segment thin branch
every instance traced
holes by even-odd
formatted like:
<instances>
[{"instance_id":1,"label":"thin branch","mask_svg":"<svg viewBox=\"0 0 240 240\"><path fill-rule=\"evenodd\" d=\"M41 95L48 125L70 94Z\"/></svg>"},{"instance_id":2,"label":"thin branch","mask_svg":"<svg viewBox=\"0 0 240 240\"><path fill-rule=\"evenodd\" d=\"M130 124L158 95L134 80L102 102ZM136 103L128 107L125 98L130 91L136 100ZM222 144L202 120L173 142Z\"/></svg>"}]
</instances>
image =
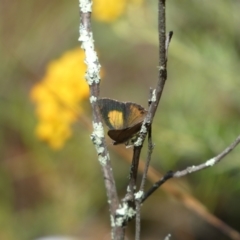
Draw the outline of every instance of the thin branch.
<instances>
[{"instance_id":1,"label":"thin branch","mask_svg":"<svg viewBox=\"0 0 240 240\"><path fill-rule=\"evenodd\" d=\"M149 131L149 128L151 128L152 122L156 112L163 90L167 76L167 51L171 37L169 39L168 43L166 43L166 21L165 4L165 0L158 0L158 23L159 55L159 67L158 82L156 88L152 92L151 104L150 104L147 115L144 120L137 140L134 144L134 150L132 166L134 166L133 170L136 171L133 173L135 178L132 183L130 178L130 183L135 185L130 189L133 190L136 188L136 175L138 171L139 160L143 144L145 140L146 136ZM140 239L140 203L142 195L141 196L142 191L138 191L140 196L136 197L136 201L137 205L136 210L137 217L136 222L136 230L135 239L138 240ZM147 172L148 167L146 167ZM143 183L144 186L144 182Z\"/></svg>"},{"instance_id":2,"label":"thin branch","mask_svg":"<svg viewBox=\"0 0 240 240\"><path fill-rule=\"evenodd\" d=\"M152 128L150 124L148 131L148 152L146 161L145 166L143 173L141 182L140 186L139 191L144 191L145 181L146 183L147 175L151 159L151 156L153 151L154 145L152 141ZM153 90L154 89L150 88L150 93L148 102L150 107L150 104L151 106L153 95Z\"/></svg>"},{"instance_id":3,"label":"thin branch","mask_svg":"<svg viewBox=\"0 0 240 240\"><path fill-rule=\"evenodd\" d=\"M124 239L124 230L121 226L117 226L113 219L115 215L116 210L119 206L119 202L114 178L113 176L111 164L108 151L106 145L103 128L102 122L97 101L99 95L100 71L100 66L98 58L96 53L94 50L94 45L93 34L91 28L91 22L92 0L79 0L80 14L80 26L79 31L80 35L79 40L81 42L81 46L84 50L86 55L85 62L87 66L87 70L85 76L87 82L88 82L90 90L90 102L92 107L93 113L93 127L94 131L91 135L91 138L95 146L98 155L98 159L102 169L105 186L111 215L112 238L114 239L120 240Z\"/></svg>"},{"instance_id":4,"label":"thin branch","mask_svg":"<svg viewBox=\"0 0 240 240\"><path fill-rule=\"evenodd\" d=\"M148 114L146 116L144 120L137 140L134 144L134 150L132 163L131 167L129 187L130 191L134 191L131 194L132 196L136 187L137 173L138 169L139 159L141 152L142 146L148 132L148 129L152 122L158 106L167 77L167 72L166 65L167 67L166 54L166 46L170 45L166 43L166 34L165 11L165 0L159 0L158 9L158 22L159 44L159 71L158 82L156 87L157 88L153 90L152 95L151 104L148 110Z\"/></svg>"},{"instance_id":5,"label":"thin branch","mask_svg":"<svg viewBox=\"0 0 240 240\"><path fill-rule=\"evenodd\" d=\"M162 185L169 179L173 177L173 173L174 172L170 171L168 173L163 176L160 180L155 183L154 184L148 191L144 194L141 202L143 203L146 199L152 195L152 193L153 193Z\"/></svg>"},{"instance_id":6,"label":"thin branch","mask_svg":"<svg viewBox=\"0 0 240 240\"><path fill-rule=\"evenodd\" d=\"M135 200L136 208L136 233L135 238L136 240L140 240L141 220L141 211L140 213L141 207L141 199L143 195L144 191L144 188L147 176L148 168L151 160L152 150L153 152L152 134L152 130L151 125L150 123L148 130L148 154L144 169L141 184L138 193L139 197L136 197L136 202ZM167 57L169 45L173 35L173 33L171 30L167 35L165 43L166 57L166 63L167 61ZM152 101L156 101L156 96L152 94L155 94L151 88L149 103L150 106L152 102ZM173 177L169 174L163 179L165 183L166 179L167 181L167 176L168 178Z\"/></svg>"},{"instance_id":7,"label":"thin branch","mask_svg":"<svg viewBox=\"0 0 240 240\"><path fill-rule=\"evenodd\" d=\"M152 93L151 105L149 106L148 113L144 120L137 140L134 144L134 150L132 163L131 167L129 187L128 187L131 191L135 189L135 186L137 178L139 159L141 152L142 146L148 132L149 126L151 126L154 117L161 97L163 90L167 77L167 57L166 59L168 47L172 36L172 32L170 32L168 36L166 42L166 35L165 4L165 0L158 0L158 22L159 44L159 67L158 82L156 88ZM134 191L132 194L133 195Z\"/></svg>"},{"instance_id":8,"label":"thin branch","mask_svg":"<svg viewBox=\"0 0 240 240\"><path fill-rule=\"evenodd\" d=\"M115 216L118 217L118 221L121 222L122 225L126 225L127 222L131 220L132 220L132 218L136 216L136 206L135 199L136 183L137 179L138 167L140 156L140 152L142 151L138 151L138 147L134 147L133 151L133 155L131 165L129 177L129 182L127 188L126 194L124 198L122 200L122 206L126 206L124 207L125 211L119 216ZM121 210L122 208L120 207L117 211Z\"/></svg>"},{"instance_id":9,"label":"thin branch","mask_svg":"<svg viewBox=\"0 0 240 240\"><path fill-rule=\"evenodd\" d=\"M143 202L154 192L164 183L169 179L172 178L178 178L204 169L213 166L218 163L226 156L232 151L234 150L236 146L240 143L240 134L233 143L232 143L218 155L208 160L203 163L196 166L187 167L186 169L179 171L175 172L175 173L170 171L152 186L144 195L142 199L142 203Z\"/></svg>"},{"instance_id":10,"label":"thin branch","mask_svg":"<svg viewBox=\"0 0 240 240\"><path fill-rule=\"evenodd\" d=\"M141 183L139 191L144 191L144 187L146 182L147 176L148 171L151 159L151 157L154 147L154 145L152 141L152 129L150 125L149 129L148 138L148 152L146 161L144 170Z\"/></svg>"},{"instance_id":11,"label":"thin branch","mask_svg":"<svg viewBox=\"0 0 240 240\"><path fill-rule=\"evenodd\" d=\"M227 155L240 143L240 135L239 135L234 142L218 155L213 158L212 158L208 160L204 163L196 166L192 166L185 169L181 171L178 171L173 174L173 177L181 177L197 171L199 171L206 168L213 166L218 163Z\"/></svg>"},{"instance_id":12,"label":"thin branch","mask_svg":"<svg viewBox=\"0 0 240 240\"><path fill-rule=\"evenodd\" d=\"M141 203L140 201L136 199L136 215L135 219L136 217L135 230L135 240L140 240L141 226Z\"/></svg>"},{"instance_id":13,"label":"thin branch","mask_svg":"<svg viewBox=\"0 0 240 240\"><path fill-rule=\"evenodd\" d=\"M147 177L147 175L151 159L151 157L153 150L154 147L152 141L152 131L151 124L148 131L148 152L146 161L144 169L140 186L138 193L139 197L136 197L136 202L135 200L136 206L136 234L135 238L136 240L140 240L141 222L141 199L142 195L144 192L144 188ZM150 88L150 94L148 103L149 105L150 106L152 102L153 90L154 89Z\"/></svg>"},{"instance_id":14,"label":"thin branch","mask_svg":"<svg viewBox=\"0 0 240 240\"><path fill-rule=\"evenodd\" d=\"M167 77L167 52L170 41L172 36L172 32L171 31L169 35L166 42L166 23L165 4L165 0L159 0L158 3L158 30L159 36L158 34L159 44L159 53L158 82L156 87L157 88L153 90L153 95L151 101L152 102L148 110L148 113L144 120L139 136L137 140L134 145L134 146L139 148L136 150L140 152L142 146L147 134L149 126L151 125L161 98L163 90Z\"/></svg>"},{"instance_id":15,"label":"thin branch","mask_svg":"<svg viewBox=\"0 0 240 240\"><path fill-rule=\"evenodd\" d=\"M147 174L149 166L151 160L151 156L153 151L152 134L152 129L150 125L148 132L148 153L145 165L140 186L138 193L139 196L140 194L140 198L138 197L135 198L136 210L136 223L135 232L136 232L135 236L135 240L140 240L141 226L141 199L142 195L144 192L144 188L147 177ZM153 91L151 87L150 90L149 105L151 105L151 102Z\"/></svg>"},{"instance_id":16,"label":"thin branch","mask_svg":"<svg viewBox=\"0 0 240 240\"><path fill-rule=\"evenodd\" d=\"M133 195L136 189L136 185L138 170L139 160L141 151L142 150L138 148L140 147L135 147L134 145L133 154L132 162L130 170L129 183L128 188L129 188L128 192L131 192Z\"/></svg>"},{"instance_id":17,"label":"thin branch","mask_svg":"<svg viewBox=\"0 0 240 240\"><path fill-rule=\"evenodd\" d=\"M141 201L142 195L143 197L145 183L147 178L147 174L149 167L154 146L152 142L151 126L149 127L148 138L148 153L145 165L141 182L139 190L137 194L135 194L136 212L136 231L135 240L140 240L141 221Z\"/></svg>"}]
</instances>

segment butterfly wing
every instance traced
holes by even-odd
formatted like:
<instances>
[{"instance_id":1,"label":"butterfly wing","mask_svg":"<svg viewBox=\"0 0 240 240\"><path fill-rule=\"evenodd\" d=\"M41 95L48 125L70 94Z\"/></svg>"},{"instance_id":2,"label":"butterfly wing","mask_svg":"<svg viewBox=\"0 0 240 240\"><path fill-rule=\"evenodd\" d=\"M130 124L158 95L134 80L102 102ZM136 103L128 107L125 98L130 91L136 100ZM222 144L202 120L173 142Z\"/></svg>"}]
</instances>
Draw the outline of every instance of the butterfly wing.
<instances>
[{"instance_id":1,"label":"butterfly wing","mask_svg":"<svg viewBox=\"0 0 240 240\"><path fill-rule=\"evenodd\" d=\"M136 133L140 131L141 126L142 122L140 122L132 127L123 129L121 130L109 130L108 133L109 137L113 140L114 140L114 145L120 144L126 142L133 137Z\"/></svg>"},{"instance_id":2,"label":"butterfly wing","mask_svg":"<svg viewBox=\"0 0 240 240\"><path fill-rule=\"evenodd\" d=\"M126 106L126 118L127 126L125 127L132 127L139 123L142 123L147 113L147 109L146 111L142 106L135 103L127 102L125 106Z\"/></svg>"},{"instance_id":3,"label":"butterfly wing","mask_svg":"<svg viewBox=\"0 0 240 240\"><path fill-rule=\"evenodd\" d=\"M98 102L101 114L104 121L109 128L110 129L123 129L125 124L124 123L125 119L126 111L125 103L110 99L106 98L101 98L103 99L99 99Z\"/></svg>"}]
</instances>

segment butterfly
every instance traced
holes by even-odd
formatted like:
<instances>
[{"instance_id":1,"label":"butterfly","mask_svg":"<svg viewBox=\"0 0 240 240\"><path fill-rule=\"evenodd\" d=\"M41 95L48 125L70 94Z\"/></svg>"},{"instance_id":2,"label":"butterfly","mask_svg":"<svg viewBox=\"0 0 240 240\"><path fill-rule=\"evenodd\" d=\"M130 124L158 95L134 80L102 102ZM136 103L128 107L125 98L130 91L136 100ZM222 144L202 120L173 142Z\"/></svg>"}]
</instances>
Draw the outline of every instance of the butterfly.
<instances>
[{"instance_id":1,"label":"butterfly","mask_svg":"<svg viewBox=\"0 0 240 240\"><path fill-rule=\"evenodd\" d=\"M147 111L140 105L135 103L129 102L120 102L116 100L105 98L98 99L98 103L102 117L105 123L109 129L108 134L111 139L114 140L113 144L115 145L128 142L131 139L140 131L142 123L147 113Z\"/></svg>"}]
</instances>

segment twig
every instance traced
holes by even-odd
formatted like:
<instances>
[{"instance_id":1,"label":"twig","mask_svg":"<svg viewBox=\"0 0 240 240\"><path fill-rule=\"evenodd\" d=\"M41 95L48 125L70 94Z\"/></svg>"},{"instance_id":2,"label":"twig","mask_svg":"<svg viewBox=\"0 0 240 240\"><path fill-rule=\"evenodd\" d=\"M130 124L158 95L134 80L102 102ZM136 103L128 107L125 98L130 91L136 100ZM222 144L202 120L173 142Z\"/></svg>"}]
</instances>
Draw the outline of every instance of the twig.
<instances>
[{"instance_id":1,"label":"twig","mask_svg":"<svg viewBox=\"0 0 240 240\"><path fill-rule=\"evenodd\" d=\"M135 195L136 213L136 229L135 240L140 240L141 218L141 200L143 196L145 183L147 178L147 174L149 166L151 160L151 156L153 151L153 147L151 131L151 126L149 127L148 136L148 153L145 165L141 182L139 190Z\"/></svg>"},{"instance_id":2,"label":"twig","mask_svg":"<svg viewBox=\"0 0 240 240\"><path fill-rule=\"evenodd\" d=\"M144 192L144 188L147 177L147 174L149 166L151 160L151 156L153 151L153 146L154 148L152 141L152 129L150 124L148 132L148 153L144 169L140 186L139 190L137 194L135 194L136 214L136 228L135 240L140 240L141 221L141 198ZM151 101L153 92L153 90L151 87L150 92L149 105L151 105Z\"/></svg>"},{"instance_id":3,"label":"twig","mask_svg":"<svg viewBox=\"0 0 240 240\"><path fill-rule=\"evenodd\" d=\"M131 164L129 180L128 191L129 192L133 195L136 189L136 185L138 170L139 159L140 157L141 149L138 148L140 147L135 147L134 145L133 153L132 164ZM133 198L132 199L133 201Z\"/></svg>"},{"instance_id":4,"label":"twig","mask_svg":"<svg viewBox=\"0 0 240 240\"><path fill-rule=\"evenodd\" d=\"M227 155L240 143L240 134L233 143L218 155L215 157L208 160L204 163L197 166L193 166L189 167L184 170L175 172L173 176L174 177L181 177L194 172L199 171L206 168L213 166L218 163Z\"/></svg>"},{"instance_id":5,"label":"twig","mask_svg":"<svg viewBox=\"0 0 240 240\"><path fill-rule=\"evenodd\" d=\"M134 144L134 149L132 165L134 167L130 169L134 171L132 175L135 179L130 179L130 183L129 186L131 186L130 190L133 191L136 189L136 179L137 174L140 155L144 141L151 125L157 109L163 90L167 76L167 51L171 37L171 35L167 44L166 39L166 23L165 4L165 0L158 0L158 31L159 37L158 35L159 43L159 67L158 82L156 88L152 92L152 96L151 103L148 110L148 113L144 120L137 140ZM136 209L137 216L135 240L140 240L140 200L142 191L139 190L140 196L136 197L137 208Z\"/></svg>"},{"instance_id":6,"label":"twig","mask_svg":"<svg viewBox=\"0 0 240 240\"><path fill-rule=\"evenodd\" d=\"M150 195L151 197L151 194L157 190L161 185L165 183L168 179L173 178L173 174L175 174L171 171L170 171L165 175L160 179L160 180L155 183L154 184L148 191L144 194L141 202L143 203Z\"/></svg>"},{"instance_id":7,"label":"twig","mask_svg":"<svg viewBox=\"0 0 240 240\"><path fill-rule=\"evenodd\" d=\"M159 36L158 34L159 44L159 64L158 71L159 69L158 78L158 82L156 87L153 91L151 102L151 105L149 106L148 113L143 122L142 127L140 131L139 136L136 142L134 143L134 147L136 147L136 151L142 152L141 151L142 146L147 134L149 126L151 125L161 98L163 90L167 77L167 52L170 41L172 36L172 32L170 32L166 40L166 30L165 9L165 0L159 0L158 3L158 30Z\"/></svg>"},{"instance_id":8,"label":"twig","mask_svg":"<svg viewBox=\"0 0 240 240\"><path fill-rule=\"evenodd\" d=\"M144 188L147 177L148 169L150 164L151 158L151 157L153 150L154 146L152 142L152 128L150 124L148 131L148 152L146 161L145 166L143 173L143 174L140 186L139 191L144 191ZM153 96L153 89L150 89L150 97L148 103L149 101L149 106L151 105Z\"/></svg>"},{"instance_id":9,"label":"twig","mask_svg":"<svg viewBox=\"0 0 240 240\"><path fill-rule=\"evenodd\" d=\"M148 138L148 152L146 161L144 170L141 183L139 191L144 191L144 187L146 182L147 176L148 171L151 159L151 156L154 148L154 144L152 142L152 135L151 133L152 129L150 125L149 129Z\"/></svg>"},{"instance_id":10,"label":"twig","mask_svg":"<svg viewBox=\"0 0 240 240\"><path fill-rule=\"evenodd\" d=\"M94 50L93 36L91 28L91 22L92 0L79 0L80 14L80 26L79 31L80 35L79 40L82 43L81 46L84 50L86 55L85 62L87 66L87 70L85 76L90 88L90 102L92 107L93 113L93 127L94 131L91 135L91 138L95 146L98 155L98 159L100 163L102 169L107 195L111 215L112 239L122 240L124 237L124 230L122 226L117 226L113 219L115 215L116 210L119 206L119 202L116 187L109 156L105 141L103 127L101 120L99 109L97 101L99 95L100 71L100 66L96 52Z\"/></svg>"},{"instance_id":11,"label":"twig","mask_svg":"<svg viewBox=\"0 0 240 240\"><path fill-rule=\"evenodd\" d=\"M154 192L164 183L169 179L172 178L178 178L204 169L209 167L213 166L218 163L234 149L240 142L240 134L233 143L229 145L226 149L216 156L208 160L203 163L196 166L187 167L186 169L179 171L175 172L169 172L153 185L144 195L142 199L142 203L143 202Z\"/></svg>"}]
</instances>

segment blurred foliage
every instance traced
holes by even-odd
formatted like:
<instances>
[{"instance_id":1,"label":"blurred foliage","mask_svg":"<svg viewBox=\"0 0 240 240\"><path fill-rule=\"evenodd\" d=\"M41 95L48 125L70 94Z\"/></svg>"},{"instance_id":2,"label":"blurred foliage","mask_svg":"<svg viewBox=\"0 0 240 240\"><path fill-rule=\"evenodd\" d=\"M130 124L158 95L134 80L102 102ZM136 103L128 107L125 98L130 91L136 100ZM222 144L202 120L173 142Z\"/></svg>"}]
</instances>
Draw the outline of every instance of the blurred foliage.
<instances>
[{"instance_id":1,"label":"blurred foliage","mask_svg":"<svg viewBox=\"0 0 240 240\"><path fill-rule=\"evenodd\" d=\"M54 235L71 235L83 239L99 239L108 238L109 220L105 192L100 169L94 148L89 137L91 130L91 111L87 100L82 100L79 108L83 109L79 121L72 126L74 133L62 149L55 151L35 137L35 131L38 121L34 113L35 108L29 97L31 90L38 85L47 74L52 61L60 58L65 52L78 47L79 11L77 1L35 1L25 0L21 1L3 0L0 4L0 50L1 54L0 77L0 157L0 239L34 239L41 236ZM240 79L240 33L239 0L183 1L167 1L167 28L175 32L169 49L168 68L168 78L159 108L153 126L153 138L156 145L154 151L152 164L155 168L164 172L170 169L176 170L199 163L216 155L235 139L240 131ZM104 78L101 85L101 96L127 101L133 101L147 107L149 88L156 86L158 61L157 32L157 10L156 1L132 1L127 4L123 0L121 9L115 9L107 22L93 12L93 28L95 41L104 71ZM179 179L179 186L196 197L221 219L236 229L240 231L240 207L237 200L240 195L239 162L240 149L238 148L216 167ZM159 239L172 232L173 239L229 239L180 204L160 190L143 205L143 239ZM114 172L120 194L124 193L129 166L116 152L111 151ZM115 146L123 151L133 151L122 146ZM128 232L130 238L132 233L130 228Z\"/></svg>"}]
</instances>

